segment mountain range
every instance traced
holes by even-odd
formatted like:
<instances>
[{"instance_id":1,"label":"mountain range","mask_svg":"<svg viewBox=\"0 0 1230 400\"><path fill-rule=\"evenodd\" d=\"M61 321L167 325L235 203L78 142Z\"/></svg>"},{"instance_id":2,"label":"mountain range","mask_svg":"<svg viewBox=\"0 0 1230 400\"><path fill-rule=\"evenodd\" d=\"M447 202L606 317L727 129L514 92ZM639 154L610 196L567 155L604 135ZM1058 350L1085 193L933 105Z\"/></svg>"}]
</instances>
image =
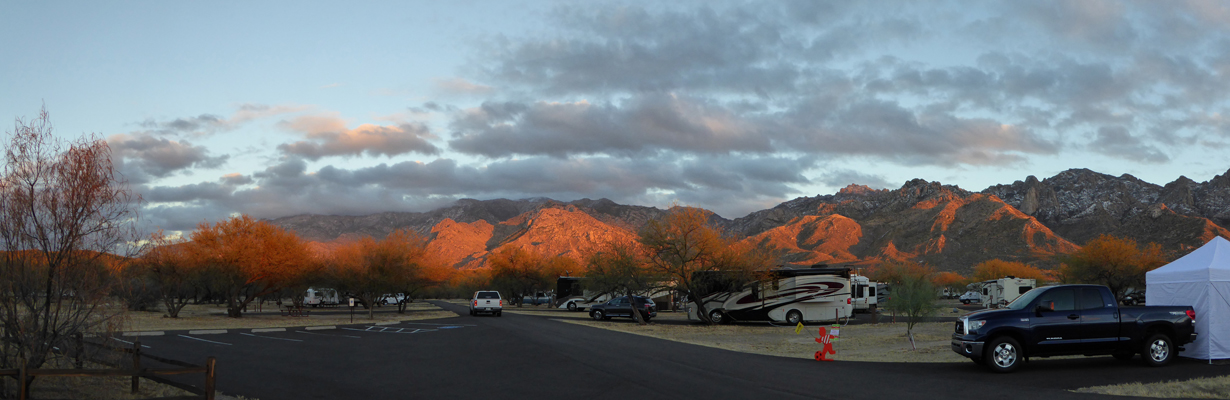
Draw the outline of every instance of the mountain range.
<instances>
[{"instance_id":1,"label":"mountain range","mask_svg":"<svg viewBox=\"0 0 1230 400\"><path fill-rule=\"evenodd\" d=\"M1056 256L1077 250L1082 243L1105 234L1161 244L1167 250L1183 253L1217 236L1230 237L1230 171L1199 184L1183 176L1161 187L1125 174L1117 177L1083 169L1071 169L1040 181L1034 176L974 193L951 185L915 179L892 191L853 184L830 195L797 198L731 221L711 213L710 222L739 240L771 245L783 251L783 262L801 264L821 263L870 264L885 260L904 260L928 263L940 270L969 273L975 264L990 259L1021 261L1047 268L1057 265ZM360 216L296 215L269 221L323 247L365 236L380 238L397 229L410 229L429 238L429 248L457 268L482 268L488 254L504 246L518 246L549 256L566 256L581 260L612 241L633 242L642 226L668 212L659 208L619 204L607 199L562 202L544 198L514 200L458 200L454 205L427 212L389 212Z\"/></svg>"}]
</instances>

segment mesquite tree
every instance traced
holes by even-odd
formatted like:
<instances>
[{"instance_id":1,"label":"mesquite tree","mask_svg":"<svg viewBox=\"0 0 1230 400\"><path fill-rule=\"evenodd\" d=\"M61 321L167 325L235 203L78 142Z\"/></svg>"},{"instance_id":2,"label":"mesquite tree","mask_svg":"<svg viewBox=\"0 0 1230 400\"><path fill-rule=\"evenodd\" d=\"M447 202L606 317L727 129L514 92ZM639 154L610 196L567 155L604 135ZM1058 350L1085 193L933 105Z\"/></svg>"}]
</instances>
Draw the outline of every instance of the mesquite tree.
<instances>
[{"instance_id":1,"label":"mesquite tree","mask_svg":"<svg viewBox=\"0 0 1230 400\"><path fill-rule=\"evenodd\" d=\"M126 181L113 167L110 148L104 140L92 136L66 142L55 137L46 110L41 110L38 117L28 122L17 119L14 132L9 132L0 177L0 292L0 320L3 343L0 347L0 368L15 368L22 358L31 369L40 367L62 349L72 349L75 335L83 333L99 334L114 330L119 322L118 314L123 311L102 307L111 284L108 268L115 268L132 253L131 243L140 237L137 227L139 197L133 194Z\"/></svg>"}]
</instances>

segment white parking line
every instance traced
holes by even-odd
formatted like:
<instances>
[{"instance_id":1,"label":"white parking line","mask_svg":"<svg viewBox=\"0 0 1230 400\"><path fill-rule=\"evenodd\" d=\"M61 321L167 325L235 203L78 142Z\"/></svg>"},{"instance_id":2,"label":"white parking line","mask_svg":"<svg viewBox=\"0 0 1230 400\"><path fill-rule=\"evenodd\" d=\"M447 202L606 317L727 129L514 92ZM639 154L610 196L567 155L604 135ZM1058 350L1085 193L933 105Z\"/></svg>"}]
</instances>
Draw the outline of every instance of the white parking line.
<instances>
[{"instance_id":1,"label":"white parking line","mask_svg":"<svg viewBox=\"0 0 1230 400\"><path fill-rule=\"evenodd\" d=\"M302 340L283 338L274 337L268 336L264 336L247 333L240 333L238 334L249 336L270 339L281 340L298 342L302 342Z\"/></svg>"},{"instance_id":2,"label":"white parking line","mask_svg":"<svg viewBox=\"0 0 1230 400\"><path fill-rule=\"evenodd\" d=\"M233 344L208 340L194 337L180 334L178 336L190 339L206 342L224 345L231 345Z\"/></svg>"},{"instance_id":3,"label":"white parking line","mask_svg":"<svg viewBox=\"0 0 1230 400\"><path fill-rule=\"evenodd\" d=\"M303 331L296 331L294 332L300 333L316 335L325 336L337 336L351 338L360 338L362 337L356 336L345 335L327 334L318 333Z\"/></svg>"},{"instance_id":4,"label":"white parking line","mask_svg":"<svg viewBox=\"0 0 1230 400\"><path fill-rule=\"evenodd\" d=\"M439 329L419 329L413 328L413 331L405 331L405 328L399 328L393 331L393 328L381 327L376 327L370 326L366 329L361 329L341 327L340 329L364 332L381 333L401 333L408 334L428 332L433 332ZM382 328L378 330L372 330L375 328Z\"/></svg>"},{"instance_id":5,"label":"white parking line","mask_svg":"<svg viewBox=\"0 0 1230 400\"><path fill-rule=\"evenodd\" d=\"M135 343L115 338L111 338L114 340L125 343L131 345ZM145 345L141 345L141 347L148 348L152 348L149 346Z\"/></svg>"}]
</instances>

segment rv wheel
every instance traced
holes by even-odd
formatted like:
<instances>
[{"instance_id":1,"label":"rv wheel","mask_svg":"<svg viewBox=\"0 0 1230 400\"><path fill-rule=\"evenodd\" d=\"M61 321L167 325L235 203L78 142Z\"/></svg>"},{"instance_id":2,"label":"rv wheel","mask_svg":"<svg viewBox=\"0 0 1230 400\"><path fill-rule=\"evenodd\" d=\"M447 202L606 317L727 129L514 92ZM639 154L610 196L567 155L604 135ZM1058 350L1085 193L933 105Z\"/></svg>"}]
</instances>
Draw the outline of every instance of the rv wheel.
<instances>
[{"instance_id":1,"label":"rv wheel","mask_svg":"<svg viewBox=\"0 0 1230 400\"><path fill-rule=\"evenodd\" d=\"M712 322L716 324L721 324L727 322L725 318L724 313L720 310L713 310L709 312L709 317Z\"/></svg>"},{"instance_id":2,"label":"rv wheel","mask_svg":"<svg viewBox=\"0 0 1230 400\"><path fill-rule=\"evenodd\" d=\"M567 309L570 311L577 311L577 304L576 306L575 302L569 302L567 306Z\"/></svg>"},{"instance_id":3,"label":"rv wheel","mask_svg":"<svg viewBox=\"0 0 1230 400\"><path fill-rule=\"evenodd\" d=\"M790 324L790 325L794 325L798 324L802 322L802 317L801 313L797 310L792 310L787 313L786 318L786 322Z\"/></svg>"}]
</instances>

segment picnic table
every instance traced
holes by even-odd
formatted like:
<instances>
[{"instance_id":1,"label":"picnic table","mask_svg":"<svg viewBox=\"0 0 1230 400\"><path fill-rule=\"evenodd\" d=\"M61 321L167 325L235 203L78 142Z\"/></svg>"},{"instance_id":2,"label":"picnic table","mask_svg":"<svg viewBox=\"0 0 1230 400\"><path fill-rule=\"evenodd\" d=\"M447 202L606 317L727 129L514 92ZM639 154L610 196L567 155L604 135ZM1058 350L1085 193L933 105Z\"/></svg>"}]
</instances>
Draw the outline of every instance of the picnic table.
<instances>
[{"instance_id":1,"label":"picnic table","mask_svg":"<svg viewBox=\"0 0 1230 400\"><path fill-rule=\"evenodd\" d=\"M281 310L282 316L297 317L307 317L310 311L304 309L293 305L285 305Z\"/></svg>"}]
</instances>

